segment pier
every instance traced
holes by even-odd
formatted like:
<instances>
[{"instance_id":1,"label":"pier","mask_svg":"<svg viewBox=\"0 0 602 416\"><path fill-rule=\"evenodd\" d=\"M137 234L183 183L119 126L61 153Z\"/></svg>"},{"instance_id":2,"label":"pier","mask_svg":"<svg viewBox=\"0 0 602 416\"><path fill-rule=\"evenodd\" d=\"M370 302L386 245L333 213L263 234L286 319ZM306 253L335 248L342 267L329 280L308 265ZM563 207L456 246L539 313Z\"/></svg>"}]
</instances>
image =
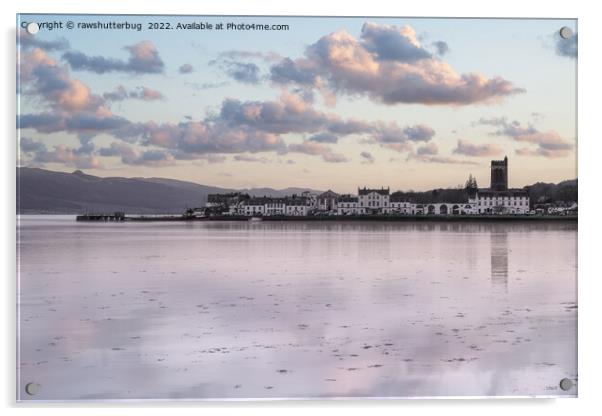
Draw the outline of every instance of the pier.
<instances>
[{"instance_id":1,"label":"pier","mask_svg":"<svg viewBox=\"0 0 602 416\"><path fill-rule=\"evenodd\" d=\"M124 212L115 212L110 214L102 213L88 213L76 216L76 221L81 221L102 222L119 222L126 221L126 217Z\"/></svg>"}]
</instances>

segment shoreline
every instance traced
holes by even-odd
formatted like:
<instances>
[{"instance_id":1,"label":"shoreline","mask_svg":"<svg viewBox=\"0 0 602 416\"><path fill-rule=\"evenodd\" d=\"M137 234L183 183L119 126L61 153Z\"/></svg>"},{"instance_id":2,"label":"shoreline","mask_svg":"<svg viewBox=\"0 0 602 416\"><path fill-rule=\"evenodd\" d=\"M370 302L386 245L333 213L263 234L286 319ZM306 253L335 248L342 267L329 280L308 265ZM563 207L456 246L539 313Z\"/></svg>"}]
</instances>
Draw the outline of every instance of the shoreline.
<instances>
[{"instance_id":1,"label":"shoreline","mask_svg":"<svg viewBox=\"0 0 602 416\"><path fill-rule=\"evenodd\" d=\"M439 222L494 222L551 221L578 222L578 215L553 216L549 215L426 215L365 215L343 216L287 216L277 215L261 217L238 216L228 215L205 217L167 216L126 216L118 218L110 215L103 215L94 216L78 215L75 221L88 222L186 222L211 221L283 221L306 222L338 222L361 221L393 222L414 221Z\"/></svg>"}]
</instances>

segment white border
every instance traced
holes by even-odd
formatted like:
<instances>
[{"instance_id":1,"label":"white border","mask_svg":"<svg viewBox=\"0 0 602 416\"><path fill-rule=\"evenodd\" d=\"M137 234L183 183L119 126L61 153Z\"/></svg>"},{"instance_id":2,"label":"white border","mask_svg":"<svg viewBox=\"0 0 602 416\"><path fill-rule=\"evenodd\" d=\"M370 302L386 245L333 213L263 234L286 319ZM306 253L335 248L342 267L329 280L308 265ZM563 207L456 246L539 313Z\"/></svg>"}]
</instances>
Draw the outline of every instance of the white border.
<instances>
[{"instance_id":1,"label":"white border","mask_svg":"<svg viewBox=\"0 0 602 416\"><path fill-rule=\"evenodd\" d=\"M3 404L11 414L18 408L21 415L39 411L52 415L82 414L82 407L90 415L105 414L108 409L125 408L131 414L162 415L167 411L192 414L209 411L235 415L243 410L256 414L280 414L284 411L293 414L344 412L351 415L374 411L397 414L401 411L429 413L506 415L515 411L549 415L588 414L599 408L601 379L600 353L602 349L599 320L602 291L601 274L596 260L600 257L600 210L602 203L600 161L601 147L599 103L601 69L599 41L602 37L600 15L596 13L595 2L560 1L530 2L523 0L505 0L494 2L468 0L399 2L378 0L355 4L344 1L305 0L296 2L257 0L224 0L212 3L186 0L155 1L141 0L68 0L21 0L17 3L1 2L3 60L2 77L4 95L0 112L4 127L2 159L3 174L1 183L3 200L0 213L3 241L0 253L4 267L2 309L4 316L0 386ZM400 400L290 401L251 402L185 402L117 403L89 405L85 404L15 404L15 181L15 16L17 12L42 13L114 13L177 14L354 15L501 17L558 17L579 19L579 165L580 196L579 269L579 399Z\"/></svg>"}]
</instances>

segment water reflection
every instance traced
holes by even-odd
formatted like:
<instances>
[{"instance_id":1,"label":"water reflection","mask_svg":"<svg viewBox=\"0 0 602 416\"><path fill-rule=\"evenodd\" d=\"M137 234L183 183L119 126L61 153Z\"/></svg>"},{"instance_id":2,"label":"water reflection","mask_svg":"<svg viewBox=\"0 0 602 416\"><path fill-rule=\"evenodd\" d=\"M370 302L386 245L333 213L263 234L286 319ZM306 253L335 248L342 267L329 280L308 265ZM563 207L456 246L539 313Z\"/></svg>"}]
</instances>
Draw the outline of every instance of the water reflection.
<instances>
[{"instance_id":1,"label":"water reflection","mask_svg":"<svg viewBox=\"0 0 602 416\"><path fill-rule=\"evenodd\" d=\"M502 230L491 231L490 237L491 255L491 280L493 284L502 287L507 292L508 278L508 235L506 231Z\"/></svg>"},{"instance_id":2,"label":"water reflection","mask_svg":"<svg viewBox=\"0 0 602 416\"><path fill-rule=\"evenodd\" d=\"M67 218L24 218L20 228L20 327L19 360L20 385L33 380L43 386L34 399L238 398L287 397L500 395L574 395L577 391L560 392L557 381L564 377L576 378L576 316L575 271L577 224L558 222L477 223L347 222L231 222L84 224ZM512 296L505 293L511 278Z\"/></svg>"}]
</instances>

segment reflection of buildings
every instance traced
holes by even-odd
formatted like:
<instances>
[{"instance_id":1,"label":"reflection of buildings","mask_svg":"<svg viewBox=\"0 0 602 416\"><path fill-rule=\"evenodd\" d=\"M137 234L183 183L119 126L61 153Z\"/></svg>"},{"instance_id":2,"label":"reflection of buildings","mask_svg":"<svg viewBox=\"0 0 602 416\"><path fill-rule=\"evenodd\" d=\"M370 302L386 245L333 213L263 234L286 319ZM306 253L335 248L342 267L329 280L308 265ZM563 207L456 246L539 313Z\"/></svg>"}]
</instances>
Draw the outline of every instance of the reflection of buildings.
<instances>
[{"instance_id":1,"label":"reflection of buildings","mask_svg":"<svg viewBox=\"0 0 602 416\"><path fill-rule=\"evenodd\" d=\"M498 285L503 285L505 290L507 289L508 279L508 249L507 232L505 231L492 230L490 234L491 260L491 279L493 284Z\"/></svg>"}]
</instances>

